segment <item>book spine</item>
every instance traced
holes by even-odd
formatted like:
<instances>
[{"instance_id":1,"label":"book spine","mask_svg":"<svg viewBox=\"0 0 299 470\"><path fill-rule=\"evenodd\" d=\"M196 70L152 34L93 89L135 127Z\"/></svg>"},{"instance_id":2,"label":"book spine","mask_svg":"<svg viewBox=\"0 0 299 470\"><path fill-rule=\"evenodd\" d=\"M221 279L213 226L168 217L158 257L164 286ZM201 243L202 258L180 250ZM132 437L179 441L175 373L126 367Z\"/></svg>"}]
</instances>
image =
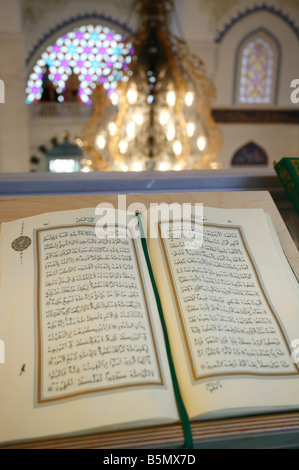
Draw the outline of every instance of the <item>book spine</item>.
<instances>
[{"instance_id":1,"label":"book spine","mask_svg":"<svg viewBox=\"0 0 299 470\"><path fill-rule=\"evenodd\" d=\"M274 167L277 174L297 214L299 217L299 158L283 158Z\"/></svg>"}]
</instances>

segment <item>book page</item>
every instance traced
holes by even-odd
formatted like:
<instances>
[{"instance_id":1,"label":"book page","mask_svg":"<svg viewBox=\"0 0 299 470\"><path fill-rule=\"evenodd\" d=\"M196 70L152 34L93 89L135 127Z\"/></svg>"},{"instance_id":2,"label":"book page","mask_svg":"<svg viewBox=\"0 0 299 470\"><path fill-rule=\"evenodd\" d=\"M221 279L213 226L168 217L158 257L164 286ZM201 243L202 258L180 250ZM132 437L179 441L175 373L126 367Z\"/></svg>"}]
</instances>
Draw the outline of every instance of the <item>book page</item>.
<instances>
[{"instance_id":1,"label":"book page","mask_svg":"<svg viewBox=\"0 0 299 470\"><path fill-rule=\"evenodd\" d=\"M166 321L169 331L183 396L190 416L196 416L212 412L233 414L245 408L253 411L261 408L298 405L299 377L298 365L291 360L291 341L299 336L299 299L298 284L274 242L267 219L261 210L222 210L204 208L204 221L192 219L194 233L203 224L203 244L197 248L189 249L190 243L186 237L175 237L174 224L162 219L158 224L159 240L151 239L150 244L153 264L160 288L160 293Z\"/></svg>"},{"instance_id":2,"label":"book page","mask_svg":"<svg viewBox=\"0 0 299 470\"><path fill-rule=\"evenodd\" d=\"M95 210L91 209L47 214L2 225L1 305L0 330L6 349L6 362L0 366L1 387L0 414L2 424L0 435L1 442L73 433L170 422L178 419L158 312L139 239L128 233L126 224L117 222L106 229L96 231Z\"/></svg>"}]
</instances>

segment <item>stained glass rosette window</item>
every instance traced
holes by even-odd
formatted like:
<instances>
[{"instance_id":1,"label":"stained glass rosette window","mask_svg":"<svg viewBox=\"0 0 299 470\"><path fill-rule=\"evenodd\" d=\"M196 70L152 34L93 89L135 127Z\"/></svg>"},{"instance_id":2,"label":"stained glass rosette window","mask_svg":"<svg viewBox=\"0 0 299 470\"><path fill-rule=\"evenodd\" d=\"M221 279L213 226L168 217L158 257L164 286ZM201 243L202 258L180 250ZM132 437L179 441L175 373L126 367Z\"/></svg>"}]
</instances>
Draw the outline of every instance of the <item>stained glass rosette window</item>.
<instances>
[{"instance_id":1,"label":"stained glass rosette window","mask_svg":"<svg viewBox=\"0 0 299 470\"><path fill-rule=\"evenodd\" d=\"M239 99L240 103L270 103L272 92L272 83L274 63L273 51L270 45L260 37L248 43L244 50L243 49L240 82L240 94Z\"/></svg>"},{"instance_id":2,"label":"stained glass rosette window","mask_svg":"<svg viewBox=\"0 0 299 470\"><path fill-rule=\"evenodd\" d=\"M68 79L73 72L78 76L79 81L78 100L84 103L91 104L91 95L98 82L102 83L109 96L116 87L118 81L126 78L125 72L131 63L134 52L131 43L127 42L125 37L109 28L98 25L87 25L78 28L58 38L55 44L48 46L37 61L28 79L26 91L26 102L31 103L40 101L43 90L43 76L48 65L49 69L49 78L56 88L59 101L64 102L63 92Z\"/></svg>"}]
</instances>

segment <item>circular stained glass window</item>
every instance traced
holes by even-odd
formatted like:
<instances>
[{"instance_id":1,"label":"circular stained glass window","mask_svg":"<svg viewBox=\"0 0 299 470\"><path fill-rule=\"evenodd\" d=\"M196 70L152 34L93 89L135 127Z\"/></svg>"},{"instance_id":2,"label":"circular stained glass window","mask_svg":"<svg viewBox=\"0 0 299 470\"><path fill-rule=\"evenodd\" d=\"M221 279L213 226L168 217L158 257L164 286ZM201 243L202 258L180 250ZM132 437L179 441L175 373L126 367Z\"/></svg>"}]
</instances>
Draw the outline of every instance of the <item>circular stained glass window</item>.
<instances>
[{"instance_id":1,"label":"circular stained glass window","mask_svg":"<svg viewBox=\"0 0 299 470\"><path fill-rule=\"evenodd\" d=\"M42 98L44 74L48 71L48 78L53 84L57 93L58 101L63 102L65 98L63 94L69 77L74 74L78 77L79 88L78 93L78 100L87 104L91 104L91 95L97 83L102 83L109 96L116 87L118 81L125 78L124 73L128 68L131 62L134 51L131 43L127 42L125 37L109 28L98 25L86 25L78 28L60 37L54 44L47 47L35 64L27 82L26 95L26 103L38 102Z\"/></svg>"}]
</instances>

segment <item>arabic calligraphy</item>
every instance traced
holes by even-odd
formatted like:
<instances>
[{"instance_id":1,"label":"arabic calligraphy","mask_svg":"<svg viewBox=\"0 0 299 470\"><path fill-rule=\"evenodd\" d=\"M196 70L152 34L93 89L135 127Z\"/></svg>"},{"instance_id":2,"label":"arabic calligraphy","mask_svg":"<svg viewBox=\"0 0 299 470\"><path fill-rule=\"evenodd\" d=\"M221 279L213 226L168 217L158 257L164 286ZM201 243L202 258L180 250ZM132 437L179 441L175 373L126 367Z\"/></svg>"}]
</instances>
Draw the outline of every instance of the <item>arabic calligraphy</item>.
<instances>
[{"instance_id":1,"label":"arabic calligraphy","mask_svg":"<svg viewBox=\"0 0 299 470\"><path fill-rule=\"evenodd\" d=\"M41 401L45 401L97 390L152 383L161 383L161 379L144 295L132 240L116 233L116 237L103 239L96 237L94 227L89 226L42 229L38 232L39 288L40 354L41 360Z\"/></svg>"},{"instance_id":2,"label":"arabic calligraphy","mask_svg":"<svg viewBox=\"0 0 299 470\"><path fill-rule=\"evenodd\" d=\"M179 319L182 330L186 332L188 352L192 366L194 380L203 377L225 374L245 373L249 374L260 373L266 374L293 373L294 368L290 360L290 354L281 330L260 283L255 269L238 228L204 225L204 241L201 247L195 250L184 249L184 240L171 237L163 240L169 265L169 273L175 285Z\"/></svg>"}]
</instances>

